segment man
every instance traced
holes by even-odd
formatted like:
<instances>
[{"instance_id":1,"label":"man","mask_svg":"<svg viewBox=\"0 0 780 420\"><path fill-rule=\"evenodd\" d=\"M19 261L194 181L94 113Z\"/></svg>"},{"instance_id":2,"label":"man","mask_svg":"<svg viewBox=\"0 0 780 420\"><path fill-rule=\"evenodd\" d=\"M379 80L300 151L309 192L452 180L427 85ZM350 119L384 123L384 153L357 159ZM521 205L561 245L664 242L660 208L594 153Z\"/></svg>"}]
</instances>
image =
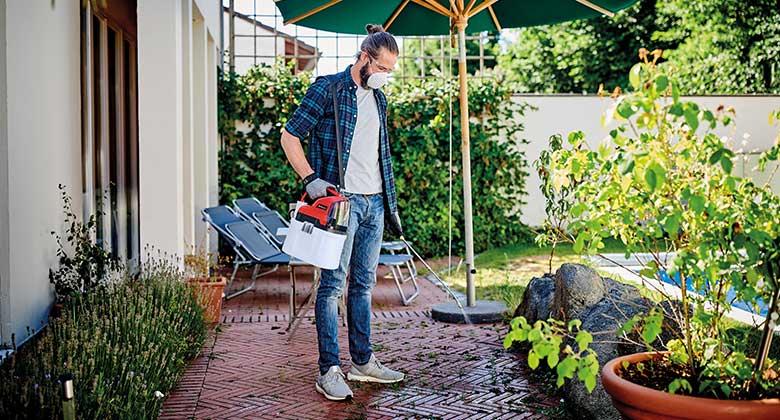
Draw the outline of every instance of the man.
<instances>
[{"instance_id":1,"label":"man","mask_svg":"<svg viewBox=\"0 0 780 420\"><path fill-rule=\"evenodd\" d=\"M338 344L338 303L344 291L347 274L350 280L347 303L349 347L352 366L346 377L350 380L383 383L392 383L404 380L404 374L383 366L373 354L370 339L371 293L376 281L376 273L385 222L392 233L401 236L402 230L398 216L386 121L388 101L380 88L386 84L388 75L396 65L399 51L395 39L379 25L367 25L368 36L362 43L355 63L342 72L315 80L299 106L282 131L281 144L290 163L301 178L309 196L314 199L324 196L339 180L332 84L336 88L341 132L345 185L341 185L344 195L350 199L350 217L346 240L338 270L322 270L315 308L320 371L315 384L317 390L330 400L343 400L353 396L340 368ZM311 134L307 161L300 142Z\"/></svg>"}]
</instances>

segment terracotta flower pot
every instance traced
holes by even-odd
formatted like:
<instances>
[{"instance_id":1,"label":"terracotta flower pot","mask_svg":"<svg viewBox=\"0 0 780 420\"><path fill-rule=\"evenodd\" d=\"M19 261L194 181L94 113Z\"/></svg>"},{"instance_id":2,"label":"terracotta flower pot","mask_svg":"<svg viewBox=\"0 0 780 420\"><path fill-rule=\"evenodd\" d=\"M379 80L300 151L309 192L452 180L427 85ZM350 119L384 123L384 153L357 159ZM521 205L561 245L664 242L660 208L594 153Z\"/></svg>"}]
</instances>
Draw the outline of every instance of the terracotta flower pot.
<instances>
[{"instance_id":1,"label":"terracotta flower pot","mask_svg":"<svg viewBox=\"0 0 780 420\"><path fill-rule=\"evenodd\" d=\"M205 321L212 324L218 323L221 317L222 299L226 281L222 276L218 281L212 281L207 278L189 278L188 281L196 286L196 290L201 304L205 311L204 318Z\"/></svg>"},{"instance_id":2,"label":"terracotta flower pot","mask_svg":"<svg viewBox=\"0 0 780 420\"><path fill-rule=\"evenodd\" d=\"M656 358L661 358L663 354L653 353L638 353L616 358L608 362L602 369L602 382L605 389L612 399L613 403L624 419L645 420L663 419L668 420L735 420L773 420L780 419L780 399L748 400L724 400L678 395L674 395L639 385L619 377L624 360L632 364Z\"/></svg>"}]
</instances>

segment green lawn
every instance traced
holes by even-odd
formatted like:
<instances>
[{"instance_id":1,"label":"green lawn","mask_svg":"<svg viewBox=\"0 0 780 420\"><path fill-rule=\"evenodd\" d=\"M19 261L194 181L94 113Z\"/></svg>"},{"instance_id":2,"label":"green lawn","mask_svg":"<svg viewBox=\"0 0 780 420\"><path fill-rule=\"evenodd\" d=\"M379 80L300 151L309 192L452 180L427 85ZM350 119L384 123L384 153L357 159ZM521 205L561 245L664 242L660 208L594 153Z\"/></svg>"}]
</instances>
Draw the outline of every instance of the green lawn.
<instances>
[{"instance_id":1,"label":"green lawn","mask_svg":"<svg viewBox=\"0 0 780 420\"><path fill-rule=\"evenodd\" d=\"M550 247L540 247L534 244L516 244L489 250L474 257L477 272L474 278L477 299L497 300L505 302L510 309L514 310L520 302L527 285L533 277L539 277L550 271ZM556 249L552 264L553 273L562 264L568 262L576 262L589 263L582 259L574 252L570 244L561 244ZM466 279L465 266L461 266L447 274L442 278L455 289L465 293L466 287ZM623 252L624 248L621 243L615 240L606 240L604 253Z\"/></svg>"}]
</instances>

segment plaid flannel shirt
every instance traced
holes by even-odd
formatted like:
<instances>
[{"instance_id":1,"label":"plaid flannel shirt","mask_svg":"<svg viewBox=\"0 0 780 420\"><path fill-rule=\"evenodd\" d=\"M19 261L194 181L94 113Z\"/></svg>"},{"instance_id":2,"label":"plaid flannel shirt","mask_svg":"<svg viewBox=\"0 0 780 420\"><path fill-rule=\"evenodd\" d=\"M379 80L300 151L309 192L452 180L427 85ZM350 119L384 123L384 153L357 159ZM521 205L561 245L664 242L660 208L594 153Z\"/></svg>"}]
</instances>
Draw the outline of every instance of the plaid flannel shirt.
<instances>
[{"instance_id":1,"label":"plaid flannel shirt","mask_svg":"<svg viewBox=\"0 0 780 420\"><path fill-rule=\"evenodd\" d=\"M308 151L308 160L316 174L322 179L335 185L339 184L335 121L333 109L333 99L331 95L330 79L337 83L340 124L342 136L342 159L345 171L348 164L358 110L356 94L357 86L351 76L351 64L345 71L329 76L318 77L306 93L299 107L285 125L285 131L302 140L311 135ZM382 174L385 208L391 212L398 210L387 128L387 101L384 93L377 89L374 92L380 118L380 165Z\"/></svg>"}]
</instances>

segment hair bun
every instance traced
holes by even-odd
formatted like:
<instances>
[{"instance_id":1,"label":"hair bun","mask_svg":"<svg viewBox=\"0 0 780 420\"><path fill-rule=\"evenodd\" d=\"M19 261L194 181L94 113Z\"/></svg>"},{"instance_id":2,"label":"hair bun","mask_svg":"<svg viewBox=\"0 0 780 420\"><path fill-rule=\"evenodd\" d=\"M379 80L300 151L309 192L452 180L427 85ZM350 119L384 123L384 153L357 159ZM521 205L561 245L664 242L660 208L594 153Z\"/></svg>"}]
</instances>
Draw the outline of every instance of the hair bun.
<instances>
[{"instance_id":1,"label":"hair bun","mask_svg":"<svg viewBox=\"0 0 780 420\"><path fill-rule=\"evenodd\" d=\"M385 32L385 31L382 25L372 24L367 24L366 26L366 30L369 35L381 32Z\"/></svg>"}]
</instances>

